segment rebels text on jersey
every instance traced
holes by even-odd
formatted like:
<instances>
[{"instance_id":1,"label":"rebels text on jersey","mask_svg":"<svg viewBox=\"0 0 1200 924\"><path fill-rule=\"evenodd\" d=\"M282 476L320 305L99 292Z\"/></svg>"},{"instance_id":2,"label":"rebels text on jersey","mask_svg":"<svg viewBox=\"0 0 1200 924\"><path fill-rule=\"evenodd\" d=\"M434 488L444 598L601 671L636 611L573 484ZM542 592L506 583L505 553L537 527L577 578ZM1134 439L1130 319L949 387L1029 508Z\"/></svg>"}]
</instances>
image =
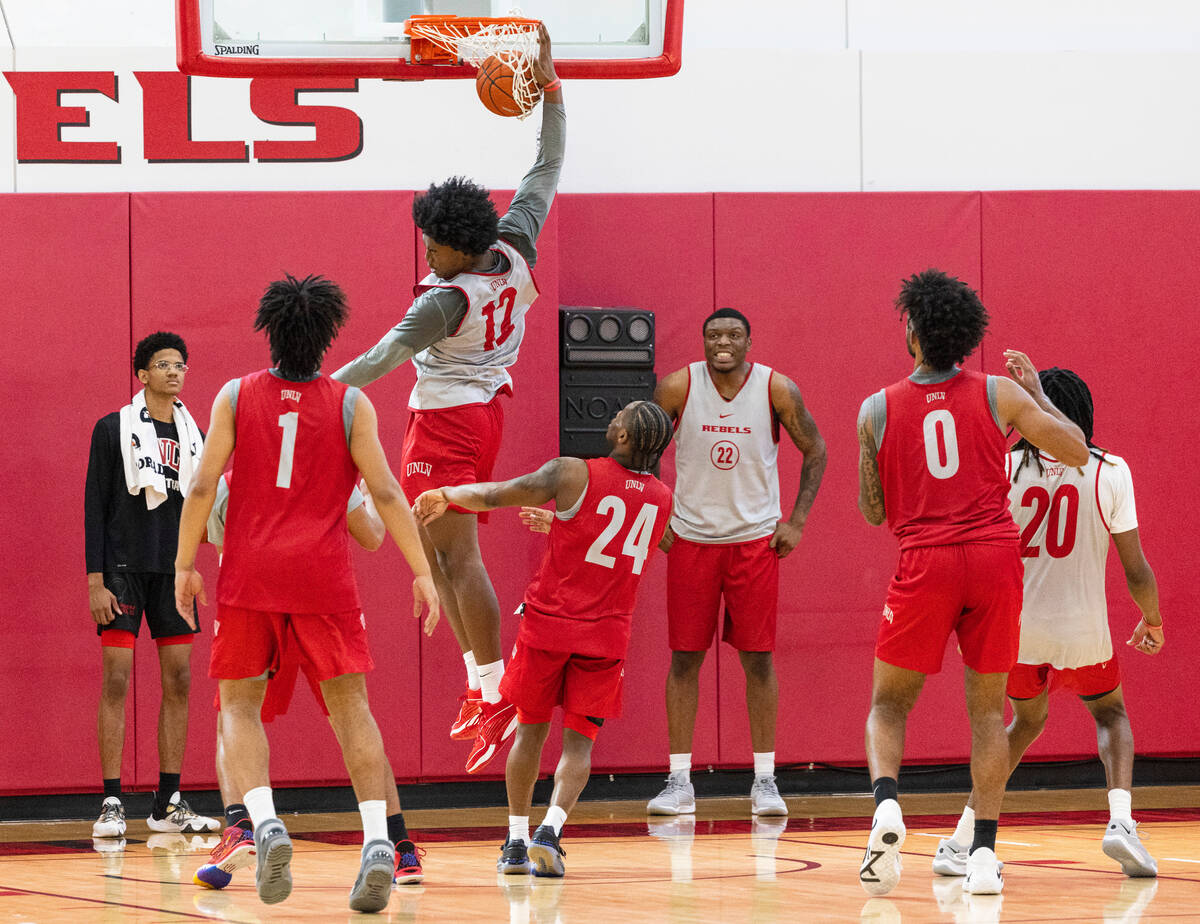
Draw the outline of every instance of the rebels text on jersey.
<instances>
[{"instance_id":1,"label":"rebels text on jersey","mask_svg":"<svg viewBox=\"0 0 1200 924\"><path fill-rule=\"evenodd\" d=\"M527 590L519 638L528 646L550 651L564 651L592 657L623 658L627 648L638 585L647 561L663 536L671 510L671 490L651 474L633 472L608 457L588 460L588 485L573 509L559 512L551 526L548 550L536 577Z\"/></svg>"}]
</instances>

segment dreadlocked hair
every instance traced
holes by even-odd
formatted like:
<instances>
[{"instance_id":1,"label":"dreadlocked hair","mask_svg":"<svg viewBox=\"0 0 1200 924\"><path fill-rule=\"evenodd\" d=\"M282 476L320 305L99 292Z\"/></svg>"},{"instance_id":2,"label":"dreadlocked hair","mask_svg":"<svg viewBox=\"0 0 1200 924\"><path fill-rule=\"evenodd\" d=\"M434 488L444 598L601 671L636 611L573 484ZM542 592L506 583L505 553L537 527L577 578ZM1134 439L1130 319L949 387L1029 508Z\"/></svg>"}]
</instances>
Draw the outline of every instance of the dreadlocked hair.
<instances>
[{"instance_id":1,"label":"dreadlocked hair","mask_svg":"<svg viewBox=\"0 0 1200 924\"><path fill-rule=\"evenodd\" d=\"M464 177L450 177L445 183L431 185L425 193L415 198L412 207L414 224L437 243L469 255L485 254L498 238L498 216L487 189Z\"/></svg>"},{"instance_id":2,"label":"dreadlocked hair","mask_svg":"<svg viewBox=\"0 0 1200 924\"><path fill-rule=\"evenodd\" d=\"M950 370L973 352L981 341L990 319L976 292L960 280L939 270L929 269L919 274L915 274L903 282L896 305L902 316L906 316L920 345L924 362L931 368L938 371Z\"/></svg>"},{"instance_id":3,"label":"dreadlocked hair","mask_svg":"<svg viewBox=\"0 0 1200 924\"><path fill-rule=\"evenodd\" d=\"M1094 406L1090 390L1080 376L1068 369L1052 367L1039 371L1039 378L1043 390L1049 400L1066 416L1080 428L1092 455L1103 460L1107 450L1100 449L1092 443ZM1022 468L1027 464L1036 465L1039 476L1044 472L1039 451L1023 437L1013 448L1022 450L1021 460L1014 472L1014 485Z\"/></svg>"},{"instance_id":4,"label":"dreadlocked hair","mask_svg":"<svg viewBox=\"0 0 1200 924\"><path fill-rule=\"evenodd\" d=\"M254 325L254 331L266 331L273 363L284 378L299 381L318 374L324 354L346 320L348 313L344 292L335 283L319 275L308 275L302 281L287 273L284 279L270 283L260 301Z\"/></svg>"},{"instance_id":5,"label":"dreadlocked hair","mask_svg":"<svg viewBox=\"0 0 1200 924\"><path fill-rule=\"evenodd\" d=\"M655 468L673 436L673 429L671 417L663 408L651 401L639 401L632 406L630 415L631 419L627 431L631 438L632 453L631 468L641 472L649 472Z\"/></svg>"}]
</instances>

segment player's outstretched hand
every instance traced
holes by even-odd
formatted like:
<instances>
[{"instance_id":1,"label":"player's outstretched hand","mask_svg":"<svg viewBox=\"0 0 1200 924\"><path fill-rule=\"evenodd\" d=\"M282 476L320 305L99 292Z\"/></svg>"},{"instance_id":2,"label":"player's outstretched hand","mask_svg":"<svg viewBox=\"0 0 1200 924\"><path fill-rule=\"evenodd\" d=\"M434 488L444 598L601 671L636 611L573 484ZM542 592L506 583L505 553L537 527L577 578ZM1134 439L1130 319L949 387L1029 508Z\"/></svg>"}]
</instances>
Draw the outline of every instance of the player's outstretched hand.
<instances>
[{"instance_id":1,"label":"player's outstretched hand","mask_svg":"<svg viewBox=\"0 0 1200 924\"><path fill-rule=\"evenodd\" d=\"M1032 395L1036 397L1043 393L1037 370L1027 355L1019 350L1006 349L1004 353L1006 369L1010 377Z\"/></svg>"},{"instance_id":2,"label":"player's outstretched hand","mask_svg":"<svg viewBox=\"0 0 1200 924\"><path fill-rule=\"evenodd\" d=\"M543 508L523 506L520 510L519 517L521 523L528 527L532 532L549 533L554 515L552 511Z\"/></svg>"},{"instance_id":3,"label":"player's outstretched hand","mask_svg":"<svg viewBox=\"0 0 1200 924\"><path fill-rule=\"evenodd\" d=\"M802 529L785 520L779 520L769 543L769 547L773 549L779 559L786 557L798 544L802 535Z\"/></svg>"},{"instance_id":4,"label":"player's outstretched hand","mask_svg":"<svg viewBox=\"0 0 1200 924\"><path fill-rule=\"evenodd\" d=\"M538 28L538 43L539 47L538 54L532 63L532 73L537 86L543 87L557 79L554 67L550 37L543 22Z\"/></svg>"},{"instance_id":5,"label":"player's outstretched hand","mask_svg":"<svg viewBox=\"0 0 1200 924\"><path fill-rule=\"evenodd\" d=\"M419 495L413 505L412 512L418 522L424 525L436 519L446 512L448 503L441 489L432 489Z\"/></svg>"},{"instance_id":6,"label":"player's outstretched hand","mask_svg":"<svg viewBox=\"0 0 1200 924\"><path fill-rule=\"evenodd\" d=\"M440 615L438 594L432 578L427 575L415 577L413 584L414 610L414 618L420 619L423 609L427 609L427 615L423 626L423 630L427 636L431 636L439 620Z\"/></svg>"},{"instance_id":7,"label":"player's outstretched hand","mask_svg":"<svg viewBox=\"0 0 1200 924\"><path fill-rule=\"evenodd\" d=\"M1162 649L1165 643L1165 639L1162 625L1151 626L1142 619L1137 625L1131 637L1126 644L1133 647L1137 650L1150 655L1158 654Z\"/></svg>"},{"instance_id":8,"label":"player's outstretched hand","mask_svg":"<svg viewBox=\"0 0 1200 924\"><path fill-rule=\"evenodd\" d=\"M201 604L207 605L207 598L202 575L195 569L183 571L176 571L175 580L175 599L178 612L190 628L194 630L197 626L193 612L193 601L198 598Z\"/></svg>"},{"instance_id":9,"label":"player's outstretched hand","mask_svg":"<svg viewBox=\"0 0 1200 924\"><path fill-rule=\"evenodd\" d=\"M95 586L89 585L89 607L95 622L99 625L108 625L120 614L119 603L114 594L101 583Z\"/></svg>"}]
</instances>

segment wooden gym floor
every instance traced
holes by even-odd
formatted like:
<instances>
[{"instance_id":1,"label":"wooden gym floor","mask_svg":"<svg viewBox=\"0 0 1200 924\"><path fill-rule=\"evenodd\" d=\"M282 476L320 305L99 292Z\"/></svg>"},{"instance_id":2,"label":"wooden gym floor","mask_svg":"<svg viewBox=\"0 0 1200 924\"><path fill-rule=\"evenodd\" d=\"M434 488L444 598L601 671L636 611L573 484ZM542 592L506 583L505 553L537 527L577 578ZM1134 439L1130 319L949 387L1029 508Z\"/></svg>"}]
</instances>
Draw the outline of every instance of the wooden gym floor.
<instances>
[{"instance_id":1,"label":"wooden gym floor","mask_svg":"<svg viewBox=\"0 0 1200 924\"><path fill-rule=\"evenodd\" d=\"M869 898L856 880L872 804L866 796L790 797L790 818L752 822L747 798L700 799L695 818L646 818L643 802L582 802L564 832L565 880L497 875L494 864L507 822L505 809L431 810L406 813L418 843L426 848L424 885L397 887L381 919L393 922L498 922L538 924L849 921L892 922L1070 921L1130 924L1137 921L1200 922L1200 786L1137 788L1133 800L1143 839L1159 864L1158 879L1128 879L1099 849L1107 812L1101 790L1014 792L1007 795L997 851L1006 864L1004 894L965 898L957 879L937 878L928 867L940 836L948 836L963 802L961 794L902 796L908 829L902 883L886 897ZM254 891L252 870L239 871L228 889L212 892L192 885L192 871L204 861L217 836L150 835L141 819L131 819L125 841L92 841L89 822L0 823L0 922L181 922L201 920L245 922L362 920L346 906L361 844L356 814L287 815L296 846L292 867L296 887L287 902L264 906Z\"/></svg>"}]
</instances>

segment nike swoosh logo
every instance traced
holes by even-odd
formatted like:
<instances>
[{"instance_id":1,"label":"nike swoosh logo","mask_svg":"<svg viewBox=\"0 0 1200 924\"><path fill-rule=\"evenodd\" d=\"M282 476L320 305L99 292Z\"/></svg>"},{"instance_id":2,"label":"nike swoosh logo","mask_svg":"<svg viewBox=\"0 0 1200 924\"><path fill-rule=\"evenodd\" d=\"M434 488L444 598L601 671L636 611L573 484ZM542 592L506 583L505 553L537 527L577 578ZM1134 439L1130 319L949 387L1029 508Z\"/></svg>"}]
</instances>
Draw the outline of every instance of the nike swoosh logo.
<instances>
[{"instance_id":1,"label":"nike swoosh logo","mask_svg":"<svg viewBox=\"0 0 1200 924\"><path fill-rule=\"evenodd\" d=\"M729 414L721 414L719 415L720 419L724 419L728 417L734 415L731 413Z\"/></svg>"}]
</instances>

